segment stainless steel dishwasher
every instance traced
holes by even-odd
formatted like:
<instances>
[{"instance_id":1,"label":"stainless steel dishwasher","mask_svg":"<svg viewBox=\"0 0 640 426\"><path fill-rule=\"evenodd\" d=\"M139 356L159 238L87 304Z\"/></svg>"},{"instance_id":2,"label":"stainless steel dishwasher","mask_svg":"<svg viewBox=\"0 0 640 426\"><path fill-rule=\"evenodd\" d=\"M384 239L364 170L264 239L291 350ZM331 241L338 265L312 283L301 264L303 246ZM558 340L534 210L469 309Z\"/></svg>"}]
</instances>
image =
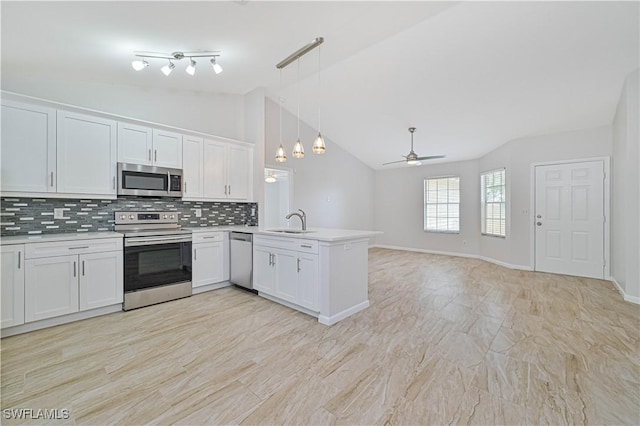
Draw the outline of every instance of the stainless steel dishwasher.
<instances>
[{"instance_id":1,"label":"stainless steel dishwasher","mask_svg":"<svg viewBox=\"0 0 640 426\"><path fill-rule=\"evenodd\" d=\"M230 282L234 284L248 289L253 290L252 279L252 239L253 235L249 233L231 232L230 235Z\"/></svg>"}]
</instances>

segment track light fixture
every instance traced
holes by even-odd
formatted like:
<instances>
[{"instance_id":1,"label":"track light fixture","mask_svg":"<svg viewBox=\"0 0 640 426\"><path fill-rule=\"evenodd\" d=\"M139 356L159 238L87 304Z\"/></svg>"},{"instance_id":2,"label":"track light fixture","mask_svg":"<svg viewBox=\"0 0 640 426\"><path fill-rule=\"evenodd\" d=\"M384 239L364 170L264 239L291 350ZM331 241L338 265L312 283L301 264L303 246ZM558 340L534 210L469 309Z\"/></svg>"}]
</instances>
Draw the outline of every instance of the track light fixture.
<instances>
[{"instance_id":1,"label":"track light fixture","mask_svg":"<svg viewBox=\"0 0 640 426\"><path fill-rule=\"evenodd\" d=\"M187 66L186 71L188 74L193 76L195 74L195 70L196 62L192 59L190 57L190 64Z\"/></svg>"},{"instance_id":2,"label":"track light fixture","mask_svg":"<svg viewBox=\"0 0 640 426\"><path fill-rule=\"evenodd\" d=\"M175 67L175 65L169 59L169 64L166 65L161 68L161 71L166 75L164 76L169 76Z\"/></svg>"},{"instance_id":3,"label":"track light fixture","mask_svg":"<svg viewBox=\"0 0 640 426\"><path fill-rule=\"evenodd\" d=\"M216 58L215 56L210 60L213 69L216 74L220 74L223 70L221 66L216 62Z\"/></svg>"},{"instance_id":4,"label":"track light fixture","mask_svg":"<svg viewBox=\"0 0 640 426\"><path fill-rule=\"evenodd\" d=\"M139 57L131 63L134 70L140 71L148 67L150 63L144 58L161 59L169 60L169 63L161 68L161 71L168 77L176 66L172 61L179 61L183 59L189 59L189 64L186 69L187 73L192 76L195 74L196 61L192 58L211 58L211 62L213 69L216 74L220 74L223 70L221 66L216 62L216 58L222 55L220 51L205 51L183 52L174 52L169 54L165 53L136 51L133 56Z\"/></svg>"}]
</instances>

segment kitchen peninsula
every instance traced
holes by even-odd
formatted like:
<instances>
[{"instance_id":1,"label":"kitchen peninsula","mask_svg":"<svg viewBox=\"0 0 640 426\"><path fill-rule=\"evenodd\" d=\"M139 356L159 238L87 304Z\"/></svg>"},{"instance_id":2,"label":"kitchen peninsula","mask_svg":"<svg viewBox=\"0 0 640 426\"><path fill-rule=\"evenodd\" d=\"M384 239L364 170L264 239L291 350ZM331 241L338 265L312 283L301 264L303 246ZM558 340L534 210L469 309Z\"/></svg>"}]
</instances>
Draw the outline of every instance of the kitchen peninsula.
<instances>
[{"instance_id":1,"label":"kitchen peninsula","mask_svg":"<svg viewBox=\"0 0 640 426\"><path fill-rule=\"evenodd\" d=\"M322 228L311 228L303 232L292 229L282 229L274 230L255 227L233 227L235 231L253 233L253 288L263 297L318 318L319 323L331 325L368 307L368 249L369 239L381 232ZM208 228L195 228L194 233Z\"/></svg>"}]
</instances>

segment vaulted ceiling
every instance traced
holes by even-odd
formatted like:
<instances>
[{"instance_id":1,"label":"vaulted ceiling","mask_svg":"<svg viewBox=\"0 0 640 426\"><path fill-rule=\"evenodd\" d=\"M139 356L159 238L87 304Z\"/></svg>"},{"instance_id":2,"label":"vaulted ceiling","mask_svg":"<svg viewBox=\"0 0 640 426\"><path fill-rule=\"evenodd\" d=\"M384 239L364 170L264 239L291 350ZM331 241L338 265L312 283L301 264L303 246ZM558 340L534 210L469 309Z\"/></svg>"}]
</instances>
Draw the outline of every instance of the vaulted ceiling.
<instances>
[{"instance_id":1,"label":"vaulted ceiling","mask_svg":"<svg viewBox=\"0 0 640 426\"><path fill-rule=\"evenodd\" d=\"M72 81L143 86L218 93L243 94L257 87L266 87L272 98L286 97L285 108L295 112L294 99L301 93L301 117L311 125L316 126L318 102L321 98L323 134L372 167L380 169L383 162L394 160L409 150L408 126L417 126L415 151L420 155L447 154L447 161L476 158L513 138L610 124L625 76L639 65L639 2L277 2L255 1L206 2L2 2L2 73ZM130 64L134 50L170 52L178 50L212 50L221 50L222 74L214 75L204 60L198 64L194 78L185 74L181 63L168 79L158 71L163 61L153 61L144 72L134 72ZM323 36L321 97L318 87L318 57L315 51L302 58L300 92L296 85L296 66L285 67L281 76L274 64L317 36Z\"/></svg>"}]
</instances>

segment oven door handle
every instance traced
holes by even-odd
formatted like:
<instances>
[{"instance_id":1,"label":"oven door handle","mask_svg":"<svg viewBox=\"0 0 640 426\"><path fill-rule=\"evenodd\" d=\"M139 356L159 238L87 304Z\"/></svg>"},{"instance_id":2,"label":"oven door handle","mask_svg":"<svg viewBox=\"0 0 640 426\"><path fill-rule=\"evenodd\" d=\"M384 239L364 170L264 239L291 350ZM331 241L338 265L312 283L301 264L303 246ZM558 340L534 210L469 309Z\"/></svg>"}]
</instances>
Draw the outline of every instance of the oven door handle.
<instances>
[{"instance_id":1,"label":"oven door handle","mask_svg":"<svg viewBox=\"0 0 640 426\"><path fill-rule=\"evenodd\" d=\"M129 238L125 238L124 243L125 247L141 246L150 245L157 245L161 244L170 243L191 242L192 240L191 236L184 236L168 237L165 236L161 237L151 237Z\"/></svg>"}]
</instances>

